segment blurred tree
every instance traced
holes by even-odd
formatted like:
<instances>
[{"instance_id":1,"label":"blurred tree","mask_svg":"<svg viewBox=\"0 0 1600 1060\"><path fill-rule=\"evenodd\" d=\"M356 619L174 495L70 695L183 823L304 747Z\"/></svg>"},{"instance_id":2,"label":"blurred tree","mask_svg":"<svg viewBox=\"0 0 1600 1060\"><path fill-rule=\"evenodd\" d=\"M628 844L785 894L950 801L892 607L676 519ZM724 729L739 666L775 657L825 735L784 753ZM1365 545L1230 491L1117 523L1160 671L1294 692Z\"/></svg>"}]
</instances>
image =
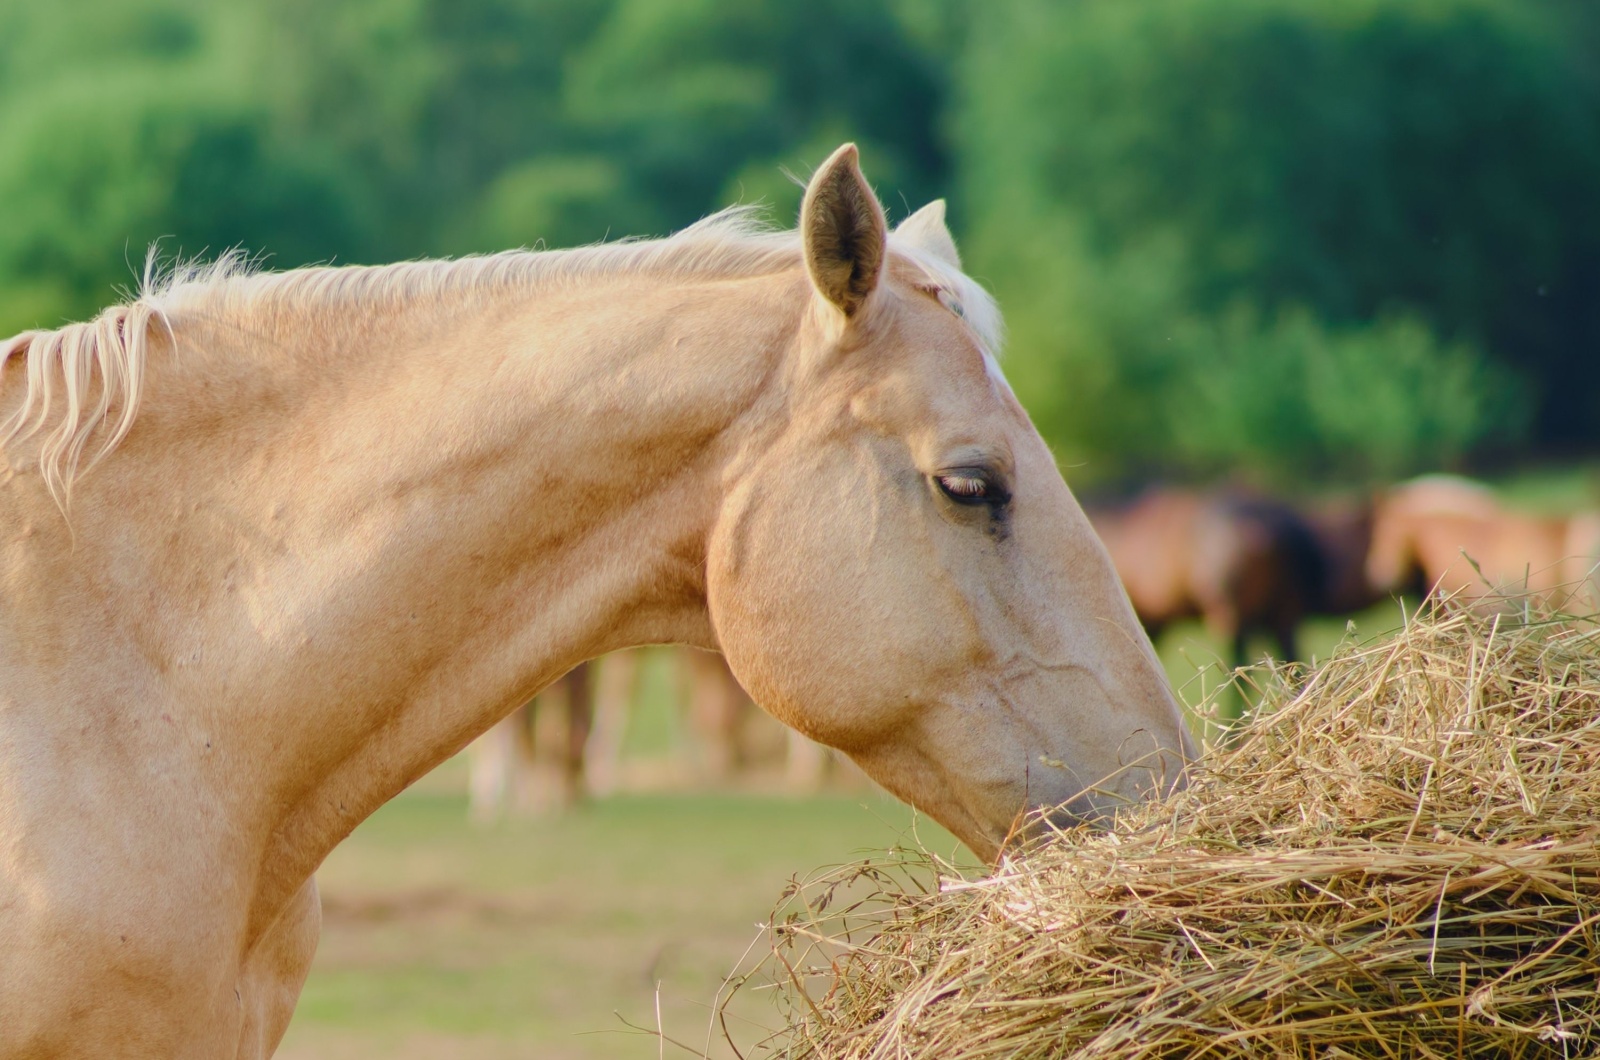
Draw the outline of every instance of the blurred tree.
<instances>
[{"instance_id":1,"label":"blurred tree","mask_svg":"<svg viewBox=\"0 0 1600 1060\"><path fill-rule=\"evenodd\" d=\"M241 244L286 267L314 260L367 261L529 244L562 245L624 235L665 233L736 199L768 198L790 215L799 198L780 168L804 171L845 138L863 140L886 196L916 205L940 185L948 164L936 131L947 75L931 41L911 37L892 3L950 13L964 0L829 0L806 6L726 0L273 0L218 6L202 0L83 0L64 9L0 2L0 184L14 206L0 222L0 320L5 330L87 312L103 302L157 236L190 253Z\"/></svg>"},{"instance_id":2,"label":"blurred tree","mask_svg":"<svg viewBox=\"0 0 1600 1060\"><path fill-rule=\"evenodd\" d=\"M279 136L275 114L254 99L262 68L260 11L253 5L213 5L201 0L86 0L65 8L0 3L0 195L8 206L0 215L0 334L89 314L134 283L148 244L161 239L170 253L213 253L240 244L280 266L331 258L362 242L369 215L347 169L334 154Z\"/></svg>"},{"instance_id":3,"label":"blurred tree","mask_svg":"<svg viewBox=\"0 0 1600 1060\"><path fill-rule=\"evenodd\" d=\"M1529 381L1539 402L1538 437L1550 444L1595 437L1600 419L1600 297L1600 208L1591 190L1600 179L1600 105L1589 53L1573 45L1548 8L1491 0L1335 0L1310 6L1271 0L1011 0L975 25L958 128L966 196L974 212L976 267L992 276L1012 314L1019 378L1054 438L1108 463L1204 465L1218 450L1172 428L1177 394L1228 375L1201 334L1222 334L1251 351L1292 335L1263 320L1315 320L1352 365L1386 361L1362 352L1352 329L1374 326L1370 339L1402 343L1394 362L1465 364L1476 346ZM1480 442L1517 421L1503 403L1472 399L1484 421L1414 445L1403 461L1392 452L1408 410L1396 405L1351 469L1420 467L1446 450ZM1270 446L1239 456L1244 466L1288 476L1303 460L1293 447ZM1240 385L1232 408L1210 404L1212 414L1242 416L1263 391ZM1223 330L1198 326L1243 301L1254 307ZM1475 368L1464 376L1487 388L1504 375ZM1398 310L1414 323L1403 329L1372 324ZM1445 337L1418 344L1416 326Z\"/></svg>"},{"instance_id":4,"label":"blurred tree","mask_svg":"<svg viewBox=\"0 0 1600 1060\"><path fill-rule=\"evenodd\" d=\"M804 172L846 138L862 141L881 195L919 205L934 194L948 167L936 130L945 95L940 70L932 55L909 38L887 3L858 0L820 0L800 6L778 0L621 0L593 40L573 58L566 97L571 120L629 168L632 187L655 204L658 232L677 227L732 199L771 196L787 222L799 200L778 177L783 166Z\"/></svg>"},{"instance_id":5,"label":"blurred tree","mask_svg":"<svg viewBox=\"0 0 1600 1060\"><path fill-rule=\"evenodd\" d=\"M913 40L886 0L832 0L806 5L736 0L362 0L337 5L289 0L277 8L279 94L292 129L346 153L393 212L383 256L499 247L536 241L551 245L673 230L731 201L773 195L781 209L792 204L779 168L813 165L842 139L863 139L887 193L927 197L948 168L935 128L943 107L945 70L928 46Z\"/></svg>"},{"instance_id":6,"label":"blurred tree","mask_svg":"<svg viewBox=\"0 0 1600 1060\"><path fill-rule=\"evenodd\" d=\"M658 218L648 204L642 204L616 161L603 155L566 154L538 157L506 168L497 175L478 204L472 222L474 229L463 236L464 245L493 248L519 244L558 247L579 245L650 229Z\"/></svg>"},{"instance_id":7,"label":"blurred tree","mask_svg":"<svg viewBox=\"0 0 1600 1060\"><path fill-rule=\"evenodd\" d=\"M504 235L483 244L483 222L475 218L480 198L505 168L531 158L563 154L578 144L561 113L560 97L566 58L591 36L612 6L609 0L354 0L332 5L315 0L285 0L273 6L274 93L286 127L297 137L321 142L350 161L382 213L383 225L375 244L362 252L375 260L501 246ZM546 233L511 233L508 244L534 241Z\"/></svg>"},{"instance_id":8,"label":"blurred tree","mask_svg":"<svg viewBox=\"0 0 1600 1060\"><path fill-rule=\"evenodd\" d=\"M241 246L285 265L322 260L361 240L363 216L355 191L331 161L276 143L265 116L251 108L173 93L171 86L132 76L101 79L93 89L67 83L36 94L0 125L0 202L0 276L10 277L18 292L3 303L14 324L57 323L65 316L87 314L114 298L117 289L131 286L148 244L163 240L172 253L197 254Z\"/></svg>"},{"instance_id":9,"label":"blurred tree","mask_svg":"<svg viewBox=\"0 0 1600 1060\"><path fill-rule=\"evenodd\" d=\"M1191 318L1177 323L1178 341L1206 368L1187 377L1185 386L1166 393L1162 408L1177 446L1199 470L1213 472L1262 464L1262 454L1270 454L1276 471L1322 483L1336 478L1393 479L1421 469L1456 466L1473 445L1515 435L1523 425L1518 380L1465 346L1441 347L1428 325L1411 316L1386 316L1369 325L1330 329L1304 308L1288 310L1269 322L1260 321L1251 305L1242 304L1215 317Z\"/></svg>"},{"instance_id":10,"label":"blurred tree","mask_svg":"<svg viewBox=\"0 0 1600 1060\"><path fill-rule=\"evenodd\" d=\"M0 281L0 332L89 314L133 283L149 243L163 240L170 253L214 253L239 244L283 267L325 259L362 240L367 217L337 158L275 136L272 116L198 61L203 24L176 9L155 7L84 34L85 64L100 64L93 77L79 77L71 70L4 83L0 125Z\"/></svg>"}]
</instances>

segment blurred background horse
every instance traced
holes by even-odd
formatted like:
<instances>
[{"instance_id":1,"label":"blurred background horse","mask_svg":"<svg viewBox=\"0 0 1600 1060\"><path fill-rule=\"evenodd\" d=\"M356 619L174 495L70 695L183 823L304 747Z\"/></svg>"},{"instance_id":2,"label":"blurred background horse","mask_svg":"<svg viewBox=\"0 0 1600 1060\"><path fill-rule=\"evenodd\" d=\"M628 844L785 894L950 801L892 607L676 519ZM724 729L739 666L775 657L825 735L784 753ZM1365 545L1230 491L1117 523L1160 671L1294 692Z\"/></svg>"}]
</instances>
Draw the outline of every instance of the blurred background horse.
<instances>
[{"instance_id":1,"label":"blurred background horse","mask_svg":"<svg viewBox=\"0 0 1600 1060\"><path fill-rule=\"evenodd\" d=\"M1297 629L1302 619L1324 607L1328 566L1311 526L1289 504L1263 497L1154 486L1122 508L1089 508L1090 519L1105 543L1140 620L1154 638L1173 621L1199 616L1212 634L1230 648L1235 666L1248 662L1248 640L1257 631L1270 635L1283 659L1298 658Z\"/></svg>"},{"instance_id":2,"label":"blurred background horse","mask_svg":"<svg viewBox=\"0 0 1600 1060\"><path fill-rule=\"evenodd\" d=\"M1428 595L1485 610L1525 601L1587 614L1600 609L1600 509L1536 515L1505 504L1488 485L1456 475L1432 474L1367 494L1302 503L1238 490L1151 486L1124 504L1090 506L1087 512L1111 555L1139 618L1154 638L1184 619L1199 618L1235 667L1251 661L1251 638L1265 634L1281 660L1300 658L1299 627L1310 617L1356 615L1391 597Z\"/></svg>"},{"instance_id":3,"label":"blurred background horse","mask_svg":"<svg viewBox=\"0 0 1600 1060\"><path fill-rule=\"evenodd\" d=\"M652 649L627 649L582 664L480 737L469 748L469 818L483 825L507 816L533 816L572 809L586 799L628 790L674 788L774 787L789 795L806 795L820 790L832 768L843 768L826 748L775 722L756 706L718 653L663 645ZM651 656L668 671L666 694L675 731L647 760L625 755L629 734L648 705L646 670Z\"/></svg>"},{"instance_id":4,"label":"blurred background horse","mask_svg":"<svg viewBox=\"0 0 1600 1060\"><path fill-rule=\"evenodd\" d=\"M1600 563L1600 512L1585 512L1563 515L1535 515L1506 509L1487 488L1467 480L1430 475L1383 491L1375 501L1371 546L1366 569L1369 583L1387 592L1429 591L1482 610L1492 610L1530 598L1544 607L1592 611L1600 606L1595 590L1596 565Z\"/></svg>"}]
</instances>

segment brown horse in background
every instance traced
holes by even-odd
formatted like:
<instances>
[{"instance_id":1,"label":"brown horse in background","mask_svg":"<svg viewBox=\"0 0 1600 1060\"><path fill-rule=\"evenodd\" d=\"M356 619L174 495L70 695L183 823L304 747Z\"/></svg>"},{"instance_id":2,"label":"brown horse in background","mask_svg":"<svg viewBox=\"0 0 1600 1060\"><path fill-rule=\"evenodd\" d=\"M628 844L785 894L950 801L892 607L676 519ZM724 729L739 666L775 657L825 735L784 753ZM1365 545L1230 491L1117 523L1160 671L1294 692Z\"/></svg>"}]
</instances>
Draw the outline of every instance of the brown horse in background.
<instances>
[{"instance_id":1,"label":"brown horse in background","mask_svg":"<svg viewBox=\"0 0 1600 1060\"><path fill-rule=\"evenodd\" d=\"M1490 610L1502 599L1532 594L1541 604L1583 613L1600 611L1600 510L1563 517L1534 516L1505 510L1488 486L1456 475L1423 476L1363 500L1325 502L1300 510L1278 501L1243 495L1154 486L1124 506L1091 508L1089 514L1111 555L1140 620L1153 637L1173 621L1199 616L1214 636L1231 645L1235 664L1247 662L1247 641L1255 631L1271 634L1283 659L1297 658L1296 626L1308 616L1355 614L1397 593L1424 593L1431 589Z\"/></svg>"},{"instance_id":2,"label":"brown horse in background","mask_svg":"<svg viewBox=\"0 0 1600 1060\"><path fill-rule=\"evenodd\" d=\"M1316 542L1323 569L1323 588L1319 605L1313 613L1320 615L1345 616L1360 612L1384 600L1389 594L1370 582L1366 569L1371 546L1375 509L1370 497L1356 501L1342 500L1318 503L1301 510L1302 515Z\"/></svg>"},{"instance_id":3,"label":"brown horse in background","mask_svg":"<svg viewBox=\"0 0 1600 1060\"><path fill-rule=\"evenodd\" d=\"M1507 511L1484 486L1445 476L1429 476L1393 487L1375 501L1372 542L1366 568L1369 583L1385 592L1431 591L1487 612L1528 596L1544 607L1593 610L1600 599L1596 592L1595 568L1600 559L1600 513L1550 517Z\"/></svg>"},{"instance_id":4,"label":"brown horse in background","mask_svg":"<svg viewBox=\"0 0 1600 1060\"><path fill-rule=\"evenodd\" d=\"M1270 633L1284 659L1298 658L1297 627L1303 618L1325 606L1325 563L1313 531L1304 519L1288 505L1260 497L1153 486L1125 507L1090 509L1090 519L1106 545L1136 613L1153 638L1169 623L1189 617L1201 617L1210 632L1231 647L1234 662L1241 666L1248 660L1248 639L1256 632Z\"/></svg>"}]
</instances>

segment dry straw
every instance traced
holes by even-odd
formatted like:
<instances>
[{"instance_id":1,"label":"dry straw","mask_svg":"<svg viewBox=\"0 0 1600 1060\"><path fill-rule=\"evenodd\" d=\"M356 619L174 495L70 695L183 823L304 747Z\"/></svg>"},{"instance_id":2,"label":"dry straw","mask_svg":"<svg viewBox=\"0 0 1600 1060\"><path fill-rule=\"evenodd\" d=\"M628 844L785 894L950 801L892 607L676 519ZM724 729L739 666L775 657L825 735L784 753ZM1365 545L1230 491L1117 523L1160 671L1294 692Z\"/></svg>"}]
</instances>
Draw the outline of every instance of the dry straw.
<instances>
[{"instance_id":1,"label":"dry straw","mask_svg":"<svg viewBox=\"0 0 1600 1060\"><path fill-rule=\"evenodd\" d=\"M775 927L774 957L790 1026L763 1048L790 1058L1293 1058L1575 1057L1600 1055L1600 638L1591 625L1520 623L1456 614L1415 620L1391 641L1345 647L1315 670L1267 673L1264 705L1228 748L1207 755L1184 793L1126 813L1111 832L1075 832L1028 848L985 878L963 879L933 857L862 866L798 890L793 913Z\"/></svg>"}]
</instances>

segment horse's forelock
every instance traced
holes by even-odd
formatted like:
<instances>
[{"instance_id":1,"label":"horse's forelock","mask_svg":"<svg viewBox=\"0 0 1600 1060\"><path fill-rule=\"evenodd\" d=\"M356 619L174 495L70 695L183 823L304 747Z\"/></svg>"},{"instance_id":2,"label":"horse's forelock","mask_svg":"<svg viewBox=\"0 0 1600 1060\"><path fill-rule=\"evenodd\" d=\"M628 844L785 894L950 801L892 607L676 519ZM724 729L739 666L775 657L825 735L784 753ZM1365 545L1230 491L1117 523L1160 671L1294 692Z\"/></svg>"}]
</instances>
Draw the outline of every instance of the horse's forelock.
<instances>
[{"instance_id":1,"label":"horse's forelock","mask_svg":"<svg viewBox=\"0 0 1600 1060\"><path fill-rule=\"evenodd\" d=\"M891 252L909 262L924 275L929 285L947 291L960 302L963 319L979 339L988 354L998 359L1003 345L1004 335L1003 321L996 300L981 285L955 266L918 245L897 242L892 231L888 240Z\"/></svg>"}]
</instances>

